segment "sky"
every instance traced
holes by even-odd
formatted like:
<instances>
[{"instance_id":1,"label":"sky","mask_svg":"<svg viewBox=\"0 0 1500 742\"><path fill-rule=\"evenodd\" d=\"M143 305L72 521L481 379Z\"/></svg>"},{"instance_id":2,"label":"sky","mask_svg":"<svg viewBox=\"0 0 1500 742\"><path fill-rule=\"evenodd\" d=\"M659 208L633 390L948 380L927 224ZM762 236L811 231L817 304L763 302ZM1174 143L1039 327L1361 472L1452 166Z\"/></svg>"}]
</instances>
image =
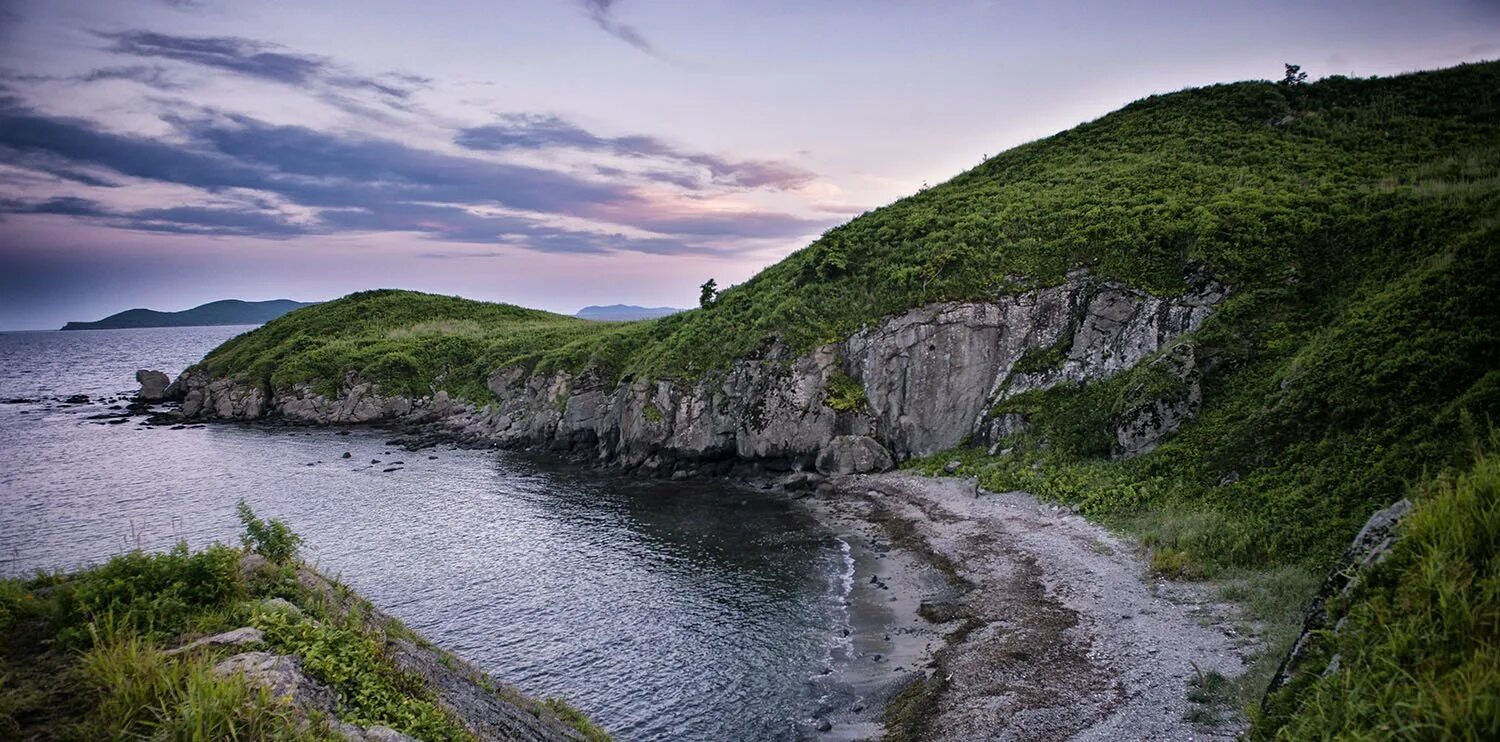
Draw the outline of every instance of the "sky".
<instances>
[{"instance_id":1,"label":"sky","mask_svg":"<svg viewBox=\"0 0 1500 742\"><path fill-rule=\"evenodd\" d=\"M1279 78L1286 61L1313 75L1385 75L1500 57L1500 0L1223 0L1219 2L917 0L451 0L447 2L228 0L0 0L0 329L44 329L140 306L174 311L221 298L324 300L371 287L408 288L569 312L589 304L694 305L701 282L739 283L852 216L948 178L1009 147L1056 133L1147 95L1218 82Z\"/></svg>"}]
</instances>

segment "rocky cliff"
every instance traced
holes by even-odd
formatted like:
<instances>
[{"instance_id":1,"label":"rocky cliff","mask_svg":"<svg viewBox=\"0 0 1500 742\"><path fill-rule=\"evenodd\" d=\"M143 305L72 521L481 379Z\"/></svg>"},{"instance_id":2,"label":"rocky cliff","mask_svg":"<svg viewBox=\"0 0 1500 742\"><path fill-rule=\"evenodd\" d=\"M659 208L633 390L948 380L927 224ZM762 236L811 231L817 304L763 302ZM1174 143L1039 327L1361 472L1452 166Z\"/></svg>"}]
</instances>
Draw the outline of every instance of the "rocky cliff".
<instances>
[{"instance_id":1,"label":"rocky cliff","mask_svg":"<svg viewBox=\"0 0 1500 742\"><path fill-rule=\"evenodd\" d=\"M496 369L487 382L495 400L484 405L452 399L444 391L418 398L384 394L377 386L350 374L331 397L305 384L277 389L189 369L178 381L184 417L245 420L269 417L316 424L413 423L467 443L568 450L646 473L717 473L744 459L804 468L821 461L823 469L864 470L886 460L866 444L848 446L848 436L871 438L898 460L932 454L965 443L993 442L1025 426L1024 415L993 412L1004 401L1026 392L1105 378L1152 358L1205 321L1226 290L1209 276L1194 274L1182 296L1157 296L1077 270L1062 283L998 296L992 302L936 303L886 318L844 340L798 355L774 341L757 357L740 359L724 370L690 382L638 379L615 383L588 372L539 374L518 366ZM1191 415L1192 410L1165 400L1167 425L1134 424L1126 453L1144 451ZM848 456L824 449L839 437ZM1191 348L1172 357L1192 359Z\"/></svg>"}]
</instances>

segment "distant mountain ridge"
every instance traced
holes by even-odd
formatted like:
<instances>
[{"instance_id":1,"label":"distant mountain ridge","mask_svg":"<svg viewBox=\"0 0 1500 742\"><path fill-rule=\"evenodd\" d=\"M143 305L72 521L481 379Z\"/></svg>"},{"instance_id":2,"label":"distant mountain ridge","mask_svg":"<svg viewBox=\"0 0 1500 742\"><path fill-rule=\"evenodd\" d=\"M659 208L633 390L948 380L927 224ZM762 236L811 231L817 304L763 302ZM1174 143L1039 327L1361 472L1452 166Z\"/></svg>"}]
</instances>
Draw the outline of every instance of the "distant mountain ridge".
<instances>
[{"instance_id":1,"label":"distant mountain ridge","mask_svg":"<svg viewBox=\"0 0 1500 742\"><path fill-rule=\"evenodd\" d=\"M633 305L616 304L604 306L587 306L577 312L574 316L583 319L598 321L626 321L658 318L678 313L686 310L681 308L667 307L644 307Z\"/></svg>"},{"instance_id":2,"label":"distant mountain ridge","mask_svg":"<svg viewBox=\"0 0 1500 742\"><path fill-rule=\"evenodd\" d=\"M208 303L183 311L165 312L142 308L130 309L93 322L68 322L61 330L113 329L258 324L266 323L296 309L313 304L285 299L252 302L234 299L227 299Z\"/></svg>"}]
</instances>

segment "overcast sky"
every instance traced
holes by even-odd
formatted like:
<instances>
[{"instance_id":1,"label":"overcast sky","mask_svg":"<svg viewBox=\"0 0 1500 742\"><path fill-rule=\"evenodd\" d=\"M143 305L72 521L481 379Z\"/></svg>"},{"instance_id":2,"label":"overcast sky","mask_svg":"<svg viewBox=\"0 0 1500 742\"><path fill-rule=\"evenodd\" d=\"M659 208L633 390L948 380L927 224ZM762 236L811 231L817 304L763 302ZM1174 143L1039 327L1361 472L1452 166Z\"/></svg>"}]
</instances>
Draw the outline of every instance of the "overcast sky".
<instances>
[{"instance_id":1,"label":"overcast sky","mask_svg":"<svg viewBox=\"0 0 1500 742\"><path fill-rule=\"evenodd\" d=\"M586 304L692 305L704 278L737 283L853 215L960 172L985 156L1099 116L1140 96L1214 82L1279 77L1283 61L1301 63L1313 76L1389 74L1500 57L1500 2L1481 0L1293 2L1061 2L841 0L485 0L438 2L227 0L0 0L0 329L50 328L138 306L174 310L221 298L322 300L365 288L402 287L509 302L570 313Z\"/></svg>"}]
</instances>

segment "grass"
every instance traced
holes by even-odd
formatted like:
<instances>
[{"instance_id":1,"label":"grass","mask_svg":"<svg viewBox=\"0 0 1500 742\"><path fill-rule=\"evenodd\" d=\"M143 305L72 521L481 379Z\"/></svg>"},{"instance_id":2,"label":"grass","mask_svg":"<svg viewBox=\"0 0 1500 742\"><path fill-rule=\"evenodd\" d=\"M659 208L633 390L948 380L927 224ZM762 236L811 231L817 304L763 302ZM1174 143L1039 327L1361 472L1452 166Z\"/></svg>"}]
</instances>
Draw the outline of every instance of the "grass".
<instances>
[{"instance_id":1,"label":"grass","mask_svg":"<svg viewBox=\"0 0 1500 742\"><path fill-rule=\"evenodd\" d=\"M248 625L260 628L266 635L264 650L299 657L305 672L335 692L339 719L365 726L382 725L425 740L468 740L474 738L446 712L421 678L399 667L389 652L390 636L415 637L398 623L371 621L369 605L336 581L328 591L314 590L299 579L295 534L278 520L259 520L242 502L239 515L247 528L245 545L269 560L247 580L241 569L246 551L218 544L193 553L184 544L164 553L131 552L76 574L0 580L0 737L60 739L210 739L217 740L340 739L317 718L305 719L240 676L218 677L213 665L238 650L225 648L170 654L166 650L198 637ZM608 739L574 709L564 722L598 733L590 739ZM288 599L296 611L265 604L270 598ZM509 700L540 710L551 707L507 696Z\"/></svg>"},{"instance_id":2,"label":"grass","mask_svg":"<svg viewBox=\"0 0 1500 742\"><path fill-rule=\"evenodd\" d=\"M1484 740L1500 737L1500 522L1500 457L1485 455L1468 473L1440 477L1419 491L1415 508L1402 525L1402 536L1386 559L1362 577L1349 599L1332 605L1330 619L1345 623L1337 633L1319 635L1313 657L1290 683L1268 700L1264 713L1256 718L1252 737L1260 739L1299 739L1324 736L1330 729L1349 739L1371 738Z\"/></svg>"}]
</instances>

